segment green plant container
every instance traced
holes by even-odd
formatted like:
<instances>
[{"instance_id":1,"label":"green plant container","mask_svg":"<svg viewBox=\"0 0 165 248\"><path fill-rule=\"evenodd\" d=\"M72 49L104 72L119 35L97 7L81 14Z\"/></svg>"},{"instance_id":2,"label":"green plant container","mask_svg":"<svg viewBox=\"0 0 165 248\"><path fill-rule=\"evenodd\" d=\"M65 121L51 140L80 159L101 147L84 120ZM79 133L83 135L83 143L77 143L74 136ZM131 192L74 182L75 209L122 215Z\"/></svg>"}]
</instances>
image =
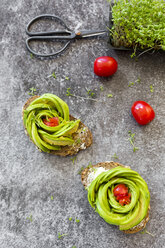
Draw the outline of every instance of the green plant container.
<instances>
[{"instance_id":1,"label":"green plant container","mask_svg":"<svg viewBox=\"0 0 165 248\"><path fill-rule=\"evenodd\" d=\"M109 38L108 43L110 47L111 48L115 50L126 51L132 51L133 53L134 49L133 47L116 46L113 45L113 39L110 35ZM111 29L113 27L112 14L112 9L110 5L109 16L109 27L107 28ZM149 48L145 49L141 49L137 47L136 51L139 52L145 52L146 50L146 53ZM161 48L157 49L157 50L153 48L154 51L159 51L164 52L165 50L164 50ZM151 54L151 51L147 52L149 53L150 52ZM114 3L112 6L113 8Z\"/></svg>"}]
</instances>

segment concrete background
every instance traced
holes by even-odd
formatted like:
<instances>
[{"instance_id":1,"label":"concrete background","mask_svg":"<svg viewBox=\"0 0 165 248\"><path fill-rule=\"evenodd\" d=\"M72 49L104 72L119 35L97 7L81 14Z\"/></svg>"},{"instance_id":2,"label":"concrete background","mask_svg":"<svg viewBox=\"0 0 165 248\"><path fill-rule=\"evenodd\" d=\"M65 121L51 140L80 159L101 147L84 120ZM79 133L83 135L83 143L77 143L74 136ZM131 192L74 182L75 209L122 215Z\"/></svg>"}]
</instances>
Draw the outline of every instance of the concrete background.
<instances>
[{"instance_id":1,"label":"concrete background","mask_svg":"<svg viewBox=\"0 0 165 248\"><path fill-rule=\"evenodd\" d=\"M1 139L0 176L0 248L70 248L74 245L78 248L139 247L164 247L165 239L165 179L165 127L165 103L164 99L165 89L165 53L145 54L136 61L130 58L130 52L115 52L109 48L106 39L82 40L74 42L62 56L49 60L43 60L31 57L25 46L25 27L32 18L39 14L49 13L58 15L64 19L72 29L78 28L83 29L105 29L105 20L108 20L108 3L103 0L99 1L89 0L63 0L57 1L31 0L27 1L23 0L5 1L1 0L0 18L1 22L0 37L0 48L1 52L0 61L0 100L1 106L0 111L1 121L0 135ZM83 166L112 159L114 152L118 155L119 159L115 160L129 166L140 173L148 184L151 195L151 205L150 220L146 228L152 235L139 233L131 235L127 235L119 231L117 227L107 224L90 207L87 200L87 193L83 188L78 171ZM63 158L39 152L24 133L21 116L21 110L23 105L29 97L28 92L31 87L36 88L39 95L48 92L56 94L67 102L70 108L70 113L84 122L91 129L94 138L92 147L77 154L75 163L73 164L70 157ZM148 126L139 126L132 117L130 110L132 105L135 100L144 100L151 104L156 113L156 117ZM107 79L100 78L93 74L93 63L95 58L104 55L116 57L119 66L116 75ZM95 96L100 102L66 97L66 90L69 86L74 94L86 97L86 88L90 89L95 92ZM134 153L128 139L128 130L136 133L135 138L135 143L140 149ZM137 84L128 88L129 81L135 81L140 76L141 84ZM58 233L69 234L61 239L58 239ZM57 78L48 78L54 71ZM154 92L150 93L150 85L154 85ZM107 93L112 93L114 98L107 98ZM75 223L75 218L80 219L79 223ZM100 85L104 87L104 91L100 91ZM69 76L70 80L65 80L65 76ZM32 220L27 219L32 215ZM70 216L73 220L69 221Z\"/></svg>"}]
</instances>

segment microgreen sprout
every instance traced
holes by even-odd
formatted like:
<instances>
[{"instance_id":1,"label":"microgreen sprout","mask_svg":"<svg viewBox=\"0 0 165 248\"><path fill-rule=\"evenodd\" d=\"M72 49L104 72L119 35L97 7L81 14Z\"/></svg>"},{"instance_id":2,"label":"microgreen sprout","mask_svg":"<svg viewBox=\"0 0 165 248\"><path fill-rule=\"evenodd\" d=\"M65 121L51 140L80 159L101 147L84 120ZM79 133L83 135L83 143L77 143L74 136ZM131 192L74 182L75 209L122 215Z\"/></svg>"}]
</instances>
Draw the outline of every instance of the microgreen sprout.
<instances>
[{"instance_id":1,"label":"microgreen sprout","mask_svg":"<svg viewBox=\"0 0 165 248\"><path fill-rule=\"evenodd\" d=\"M132 87L131 86L135 85L135 83L140 83L141 81L141 79L139 78L133 82L129 82L128 87Z\"/></svg>"},{"instance_id":2,"label":"microgreen sprout","mask_svg":"<svg viewBox=\"0 0 165 248\"><path fill-rule=\"evenodd\" d=\"M102 91L104 90L104 89L102 85L100 87L101 92Z\"/></svg>"},{"instance_id":3,"label":"microgreen sprout","mask_svg":"<svg viewBox=\"0 0 165 248\"><path fill-rule=\"evenodd\" d=\"M25 219L29 220L31 223L33 219L32 218L32 213L30 216Z\"/></svg>"},{"instance_id":4,"label":"microgreen sprout","mask_svg":"<svg viewBox=\"0 0 165 248\"><path fill-rule=\"evenodd\" d=\"M89 98L91 97L87 98L77 95L75 95L70 92L71 90L71 88L67 88L66 95L67 96L69 96L82 99L85 100L92 100L98 102L98 100L97 99Z\"/></svg>"},{"instance_id":5,"label":"microgreen sprout","mask_svg":"<svg viewBox=\"0 0 165 248\"><path fill-rule=\"evenodd\" d=\"M138 77L137 81L136 79L135 82L140 83L141 83L141 79Z\"/></svg>"},{"instance_id":6,"label":"microgreen sprout","mask_svg":"<svg viewBox=\"0 0 165 248\"><path fill-rule=\"evenodd\" d=\"M81 221L79 219L75 218L76 223L79 223Z\"/></svg>"},{"instance_id":7,"label":"microgreen sprout","mask_svg":"<svg viewBox=\"0 0 165 248\"><path fill-rule=\"evenodd\" d=\"M129 56L132 58L136 57L136 49L134 47L134 52Z\"/></svg>"},{"instance_id":8,"label":"microgreen sprout","mask_svg":"<svg viewBox=\"0 0 165 248\"><path fill-rule=\"evenodd\" d=\"M130 82L128 86L129 87L135 84L134 82Z\"/></svg>"},{"instance_id":9,"label":"microgreen sprout","mask_svg":"<svg viewBox=\"0 0 165 248\"><path fill-rule=\"evenodd\" d=\"M72 248L76 248L76 246L72 246Z\"/></svg>"},{"instance_id":10,"label":"microgreen sprout","mask_svg":"<svg viewBox=\"0 0 165 248\"><path fill-rule=\"evenodd\" d=\"M52 77L56 79L56 76L54 71L52 74L47 77L50 78Z\"/></svg>"},{"instance_id":11,"label":"microgreen sprout","mask_svg":"<svg viewBox=\"0 0 165 248\"><path fill-rule=\"evenodd\" d=\"M76 156L72 158L71 159L71 160L73 164L73 166L77 158Z\"/></svg>"},{"instance_id":12,"label":"microgreen sprout","mask_svg":"<svg viewBox=\"0 0 165 248\"><path fill-rule=\"evenodd\" d=\"M116 159L120 159L119 158L115 152L114 155L113 154L112 158Z\"/></svg>"},{"instance_id":13,"label":"microgreen sprout","mask_svg":"<svg viewBox=\"0 0 165 248\"><path fill-rule=\"evenodd\" d=\"M54 71L51 76L56 79L56 76Z\"/></svg>"},{"instance_id":14,"label":"microgreen sprout","mask_svg":"<svg viewBox=\"0 0 165 248\"><path fill-rule=\"evenodd\" d=\"M130 141L130 145L131 144L133 148L133 152L136 152L134 151L139 150L139 148L135 146L134 141L135 143L135 136L134 138L135 134L136 133L132 133L130 130L128 133L130 137L128 140Z\"/></svg>"},{"instance_id":15,"label":"microgreen sprout","mask_svg":"<svg viewBox=\"0 0 165 248\"><path fill-rule=\"evenodd\" d=\"M123 0L117 0L112 7L112 18L113 26L110 30L111 41L114 46L118 47L122 46L127 47L133 47L134 51L131 56L132 57L136 56L136 49L144 49L147 51L154 49L156 50L161 48L161 49L165 50L165 41L164 37L165 23L164 0L153 0L155 1L147 0L131 0L127 1ZM107 1L112 2L112 0ZM143 54L144 52L140 53Z\"/></svg>"},{"instance_id":16,"label":"microgreen sprout","mask_svg":"<svg viewBox=\"0 0 165 248\"><path fill-rule=\"evenodd\" d=\"M92 92L92 90L87 90L87 95L88 93L89 97L93 97L95 94L96 93Z\"/></svg>"},{"instance_id":17,"label":"microgreen sprout","mask_svg":"<svg viewBox=\"0 0 165 248\"><path fill-rule=\"evenodd\" d=\"M71 218L70 216L69 221L72 221L72 217Z\"/></svg>"},{"instance_id":18,"label":"microgreen sprout","mask_svg":"<svg viewBox=\"0 0 165 248\"><path fill-rule=\"evenodd\" d=\"M66 95L67 96L73 96L73 93L72 95L70 91L71 89L72 88L67 88Z\"/></svg>"},{"instance_id":19,"label":"microgreen sprout","mask_svg":"<svg viewBox=\"0 0 165 248\"><path fill-rule=\"evenodd\" d=\"M69 80L69 77L65 76L65 80Z\"/></svg>"},{"instance_id":20,"label":"microgreen sprout","mask_svg":"<svg viewBox=\"0 0 165 248\"><path fill-rule=\"evenodd\" d=\"M30 58L33 59L34 57L34 56L31 52L30 54Z\"/></svg>"},{"instance_id":21,"label":"microgreen sprout","mask_svg":"<svg viewBox=\"0 0 165 248\"><path fill-rule=\"evenodd\" d=\"M58 233L58 239L62 239L61 238L68 235L69 234L62 234Z\"/></svg>"},{"instance_id":22,"label":"microgreen sprout","mask_svg":"<svg viewBox=\"0 0 165 248\"><path fill-rule=\"evenodd\" d=\"M87 167L88 168L89 168L93 165L92 164L90 161Z\"/></svg>"},{"instance_id":23,"label":"microgreen sprout","mask_svg":"<svg viewBox=\"0 0 165 248\"><path fill-rule=\"evenodd\" d=\"M107 97L109 98L113 98L113 95L112 94L108 94Z\"/></svg>"},{"instance_id":24,"label":"microgreen sprout","mask_svg":"<svg viewBox=\"0 0 165 248\"><path fill-rule=\"evenodd\" d=\"M146 230L146 227L142 232L141 230L141 234L147 234L152 236L152 237L156 236Z\"/></svg>"},{"instance_id":25,"label":"microgreen sprout","mask_svg":"<svg viewBox=\"0 0 165 248\"><path fill-rule=\"evenodd\" d=\"M30 90L28 94L32 96L34 96L36 91L38 91L33 87L28 90Z\"/></svg>"},{"instance_id":26,"label":"microgreen sprout","mask_svg":"<svg viewBox=\"0 0 165 248\"><path fill-rule=\"evenodd\" d=\"M54 198L51 194L51 200L55 199Z\"/></svg>"},{"instance_id":27,"label":"microgreen sprout","mask_svg":"<svg viewBox=\"0 0 165 248\"><path fill-rule=\"evenodd\" d=\"M153 93L154 92L154 88L153 85L150 85L150 92Z\"/></svg>"},{"instance_id":28,"label":"microgreen sprout","mask_svg":"<svg viewBox=\"0 0 165 248\"><path fill-rule=\"evenodd\" d=\"M77 174L81 175L81 173L84 169L84 167L81 167Z\"/></svg>"}]
</instances>

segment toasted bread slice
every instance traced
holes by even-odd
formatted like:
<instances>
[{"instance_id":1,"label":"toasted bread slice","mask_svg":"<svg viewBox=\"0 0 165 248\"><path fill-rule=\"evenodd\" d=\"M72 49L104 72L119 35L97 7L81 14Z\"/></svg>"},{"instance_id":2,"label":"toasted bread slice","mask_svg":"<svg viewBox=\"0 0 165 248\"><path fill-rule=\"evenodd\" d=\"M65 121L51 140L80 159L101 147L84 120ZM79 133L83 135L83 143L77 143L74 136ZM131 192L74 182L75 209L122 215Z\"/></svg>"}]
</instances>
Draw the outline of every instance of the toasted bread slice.
<instances>
[{"instance_id":1,"label":"toasted bread slice","mask_svg":"<svg viewBox=\"0 0 165 248\"><path fill-rule=\"evenodd\" d=\"M88 177L91 172L91 168L95 168L102 167L108 170L109 170L118 166L129 168L128 166L125 166L119 163L113 162L101 162L103 163L98 163L95 165L93 165L84 169L81 173L81 179L82 183L85 188L88 186L88 182L87 184ZM145 228L146 224L149 220L149 214L150 206L149 206L147 214L145 218L137 225L128 230L124 230L123 232L128 233L135 233L140 231Z\"/></svg>"},{"instance_id":2,"label":"toasted bread slice","mask_svg":"<svg viewBox=\"0 0 165 248\"><path fill-rule=\"evenodd\" d=\"M81 150L83 150L90 146L91 146L93 140L91 131L90 131L88 127L86 126L81 122L80 121L78 130L72 136L75 142L74 143L72 146L65 146L61 147L61 150L51 150L50 153L56 155L62 156L73 155L77 153ZM30 104L32 102L37 98L40 96L33 96L29 98L23 107L23 111L27 109L27 108ZM70 115L70 120L76 120L76 118ZM24 132L28 135L27 131ZM25 131L26 129L24 125ZM23 115L23 112L22 113Z\"/></svg>"}]
</instances>

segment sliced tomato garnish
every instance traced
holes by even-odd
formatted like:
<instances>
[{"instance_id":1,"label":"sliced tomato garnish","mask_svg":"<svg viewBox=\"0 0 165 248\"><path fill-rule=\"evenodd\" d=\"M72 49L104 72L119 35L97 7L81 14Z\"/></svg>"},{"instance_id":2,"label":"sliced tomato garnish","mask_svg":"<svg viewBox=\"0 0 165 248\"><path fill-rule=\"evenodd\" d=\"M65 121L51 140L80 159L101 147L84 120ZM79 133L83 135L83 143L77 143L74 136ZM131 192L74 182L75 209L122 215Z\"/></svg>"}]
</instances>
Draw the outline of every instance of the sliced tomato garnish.
<instances>
[{"instance_id":1,"label":"sliced tomato garnish","mask_svg":"<svg viewBox=\"0 0 165 248\"><path fill-rule=\"evenodd\" d=\"M121 198L119 197L123 197L127 195L128 193L128 189L125 184L121 184L117 185L114 189L113 192L115 196Z\"/></svg>"},{"instance_id":2,"label":"sliced tomato garnish","mask_svg":"<svg viewBox=\"0 0 165 248\"><path fill-rule=\"evenodd\" d=\"M131 201L131 193L128 193L128 189L125 184L120 184L116 186L113 191L114 195L115 196L117 201L119 201L119 204L123 206L124 205L129 204Z\"/></svg>"},{"instance_id":3,"label":"sliced tomato garnish","mask_svg":"<svg viewBox=\"0 0 165 248\"><path fill-rule=\"evenodd\" d=\"M124 205L126 205L130 203L131 201L130 197L128 196L127 196L123 197L123 198L119 200L119 204L123 206Z\"/></svg>"},{"instance_id":4,"label":"sliced tomato garnish","mask_svg":"<svg viewBox=\"0 0 165 248\"><path fill-rule=\"evenodd\" d=\"M43 123L48 126L53 127L58 126L59 125L59 121L58 117L51 117L53 118L43 119Z\"/></svg>"}]
</instances>

